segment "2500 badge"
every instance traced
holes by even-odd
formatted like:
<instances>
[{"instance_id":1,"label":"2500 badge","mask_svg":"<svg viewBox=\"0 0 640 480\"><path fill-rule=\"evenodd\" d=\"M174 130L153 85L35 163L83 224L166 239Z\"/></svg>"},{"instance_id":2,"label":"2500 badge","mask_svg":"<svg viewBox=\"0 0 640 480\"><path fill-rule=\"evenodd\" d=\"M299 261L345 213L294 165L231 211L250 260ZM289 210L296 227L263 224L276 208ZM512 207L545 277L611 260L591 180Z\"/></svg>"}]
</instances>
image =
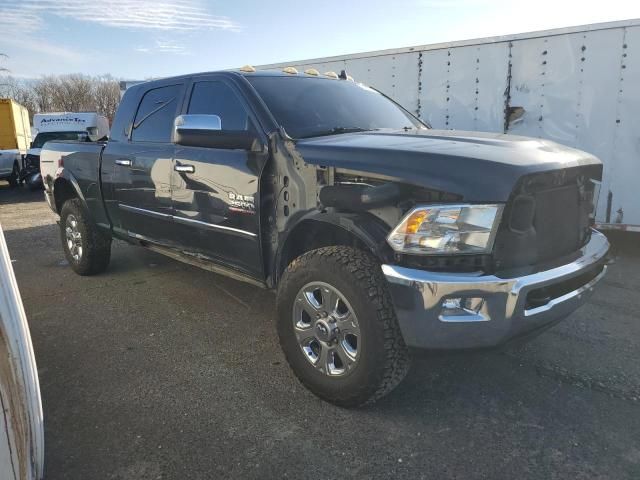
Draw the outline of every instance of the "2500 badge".
<instances>
[{"instance_id":1,"label":"2500 badge","mask_svg":"<svg viewBox=\"0 0 640 480\"><path fill-rule=\"evenodd\" d=\"M240 213L255 214L255 202L253 196L237 194L232 192L228 192L229 202L229 210Z\"/></svg>"}]
</instances>

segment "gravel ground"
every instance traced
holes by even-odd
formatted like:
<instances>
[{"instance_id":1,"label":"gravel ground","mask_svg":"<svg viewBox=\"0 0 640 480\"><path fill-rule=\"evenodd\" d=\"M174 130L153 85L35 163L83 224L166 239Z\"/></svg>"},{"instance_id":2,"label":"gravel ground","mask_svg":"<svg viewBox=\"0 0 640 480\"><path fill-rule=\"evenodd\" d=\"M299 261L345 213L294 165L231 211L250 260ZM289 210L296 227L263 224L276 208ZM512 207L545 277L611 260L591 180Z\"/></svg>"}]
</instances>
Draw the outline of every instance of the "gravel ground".
<instances>
[{"instance_id":1,"label":"gravel ground","mask_svg":"<svg viewBox=\"0 0 640 480\"><path fill-rule=\"evenodd\" d=\"M0 181L0 221L7 240L30 325L39 369L46 428L46 479L375 478L640 479L640 252L637 235L614 238L616 262L589 304L527 345L498 351L418 355L405 382L396 391L372 407L346 411L323 402L302 388L289 370L278 346L274 324L274 298L269 292L181 264L145 250L116 241L109 272L89 279L76 276L65 263L55 220L39 192L12 190Z\"/></svg>"}]
</instances>

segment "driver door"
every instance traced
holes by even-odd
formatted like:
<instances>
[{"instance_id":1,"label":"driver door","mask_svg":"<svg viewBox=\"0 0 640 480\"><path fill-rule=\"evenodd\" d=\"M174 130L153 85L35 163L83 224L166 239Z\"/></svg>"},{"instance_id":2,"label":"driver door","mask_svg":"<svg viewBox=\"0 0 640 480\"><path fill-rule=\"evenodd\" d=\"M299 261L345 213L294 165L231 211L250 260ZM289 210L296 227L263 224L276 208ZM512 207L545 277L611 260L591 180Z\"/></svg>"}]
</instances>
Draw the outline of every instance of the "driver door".
<instances>
[{"instance_id":1,"label":"driver door","mask_svg":"<svg viewBox=\"0 0 640 480\"><path fill-rule=\"evenodd\" d=\"M259 208L259 177L267 156L267 150L255 152L237 148L219 148L176 145L171 183L174 223L185 248L257 278L264 278L260 251ZM221 130L256 130L256 122L248 106L235 86L225 78L213 75L195 78L187 97L186 114L218 115L221 121Z\"/></svg>"}]
</instances>

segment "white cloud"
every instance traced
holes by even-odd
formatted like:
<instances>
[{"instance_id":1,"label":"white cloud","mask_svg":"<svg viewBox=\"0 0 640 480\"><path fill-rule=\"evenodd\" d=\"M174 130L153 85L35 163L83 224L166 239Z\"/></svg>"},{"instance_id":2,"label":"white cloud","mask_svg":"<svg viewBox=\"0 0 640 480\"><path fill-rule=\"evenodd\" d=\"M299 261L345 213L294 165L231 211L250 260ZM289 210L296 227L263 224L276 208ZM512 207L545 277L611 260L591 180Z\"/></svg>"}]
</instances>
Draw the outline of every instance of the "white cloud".
<instances>
[{"instance_id":1,"label":"white cloud","mask_svg":"<svg viewBox=\"0 0 640 480\"><path fill-rule=\"evenodd\" d=\"M152 46L140 46L135 48L134 50L141 53L167 53L181 55L188 55L187 47L171 40L159 40L158 38Z\"/></svg>"},{"instance_id":2,"label":"white cloud","mask_svg":"<svg viewBox=\"0 0 640 480\"><path fill-rule=\"evenodd\" d=\"M22 32L27 33L38 30L42 27L42 21L39 15L28 10L5 4L6 5L0 5L0 27L3 32L12 33Z\"/></svg>"},{"instance_id":3,"label":"white cloud","mask_svg":"<svg viewBox=\"0 0 640 480\"><path fill-rule=\"evenodd\" d=\"M66 73L70 70L81 70L81 68L67 67L85 65L92 58L76 48L69 48L53 44L30 35L4 35L0 41L0 49L8 53L8 58L3 61L1 66L7 68L11 76L19 78L34 78L43 74Z\"/></svg>"},{"instance_id":4,"label":"white cloud","mask_svg":"<svg viewBox=\"0 0 640 480\"><path fill-rule=\"evenodd\" d=\"M45 41L40 40L36 38L32 38L26 35L17 37L15 36L8 35L2 38L2 44L15 47L29 51L46 55L44 56L56 57L65 61L77 61L83 59L84 55L77 49L72 49L61 46L51 44ZM9 56L9 60L12 60L11 56Z\"/></svg>"},{"instance_id":5,"label":"white cloud","mask_svg":"<svg viewBox=\"0 0 640 480\"><path fill-rule=\"evenodd\" d=\"M412 4L418 7L446 9L461 9L482 6L495 6L503 1L501 0L413 0Z\"/></svg>"},{"instance_id":6,"label":"white cloud","mask_svg":"<svg viewBox=\"0 0 640 480\"><path fill-rule=\"evenodd\" d=\"M240 31L240 26L228 17L215 15L196 0L100 0L96 2L84 0L3 0L0 10L0 30L29 32L39 30L43 24L43 15L50 15L103 25L110 27L137 30L182 31L211 30L215 29L233 31Z\"/></svg>"}]
</instances>

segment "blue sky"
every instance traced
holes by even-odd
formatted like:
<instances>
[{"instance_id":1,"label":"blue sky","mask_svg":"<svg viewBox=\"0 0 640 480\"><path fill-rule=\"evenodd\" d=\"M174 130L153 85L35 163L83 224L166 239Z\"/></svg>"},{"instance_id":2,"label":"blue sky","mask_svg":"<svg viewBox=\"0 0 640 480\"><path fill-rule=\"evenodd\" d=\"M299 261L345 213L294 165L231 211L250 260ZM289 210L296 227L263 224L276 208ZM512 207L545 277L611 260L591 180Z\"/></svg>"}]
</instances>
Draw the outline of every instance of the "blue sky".
<instances>
[{"instance_id":1,"label":"blue sky","mask_svg":"<svg viewBox=\"0 0 640 480\"><path fill-rule=\"evenodd\" d=\"M290 0L253 1L171 0L0 0L0 52L9 55L0 64L14 76L27 78L50 74L75 73L99 74L108 73L122 79L138 79L234 67L246 64L261 64L513 33L640 17L640 2L627 0L474 0L336 1L306 2Z\"/></svg>"}]
</instances>

